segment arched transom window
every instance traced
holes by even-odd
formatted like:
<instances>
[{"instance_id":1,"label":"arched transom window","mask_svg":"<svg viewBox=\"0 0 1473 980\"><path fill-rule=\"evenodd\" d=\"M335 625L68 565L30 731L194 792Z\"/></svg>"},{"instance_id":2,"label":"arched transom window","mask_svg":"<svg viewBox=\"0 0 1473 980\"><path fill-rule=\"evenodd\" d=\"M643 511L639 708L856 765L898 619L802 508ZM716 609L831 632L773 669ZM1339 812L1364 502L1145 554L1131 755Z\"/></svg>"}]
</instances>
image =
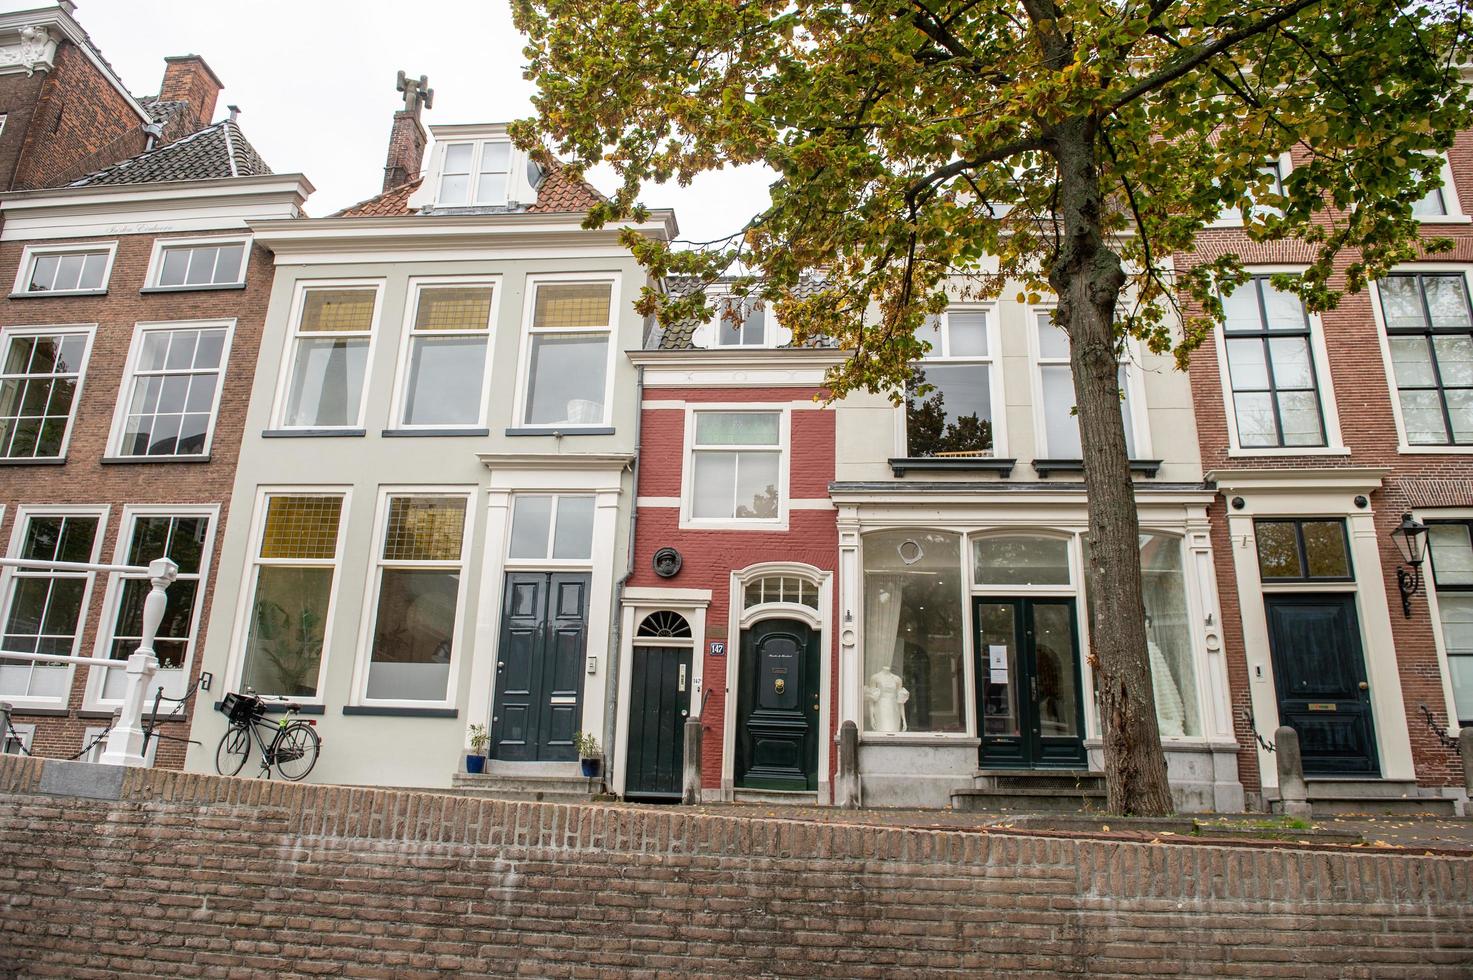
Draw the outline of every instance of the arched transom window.
<instances>
[{"instance_id":1,"label":"arched transom window","mask_svg":"<svg viewBox=\"0 0 1473 980\"><path fill-rule=\"evenodd\" d=\"M808 580L799 577L773 575L755 579L747 583L744 594L744 609L766 604L779 603L802 605L817 610L819 605L817 586Z\"/></svg>"},{"instance_id":2,"label":"arched transom window","mask_svg":"<svg viewBox=\"0 0 1473 980\"><path fill-rule=\"evenodd\" d=\"M659 610L649 614L641 621L636 632L636 639L679 639L688 640L692 638L692 632L688 621L680 614L667 610Z\"/></svg>"}]
</instances>

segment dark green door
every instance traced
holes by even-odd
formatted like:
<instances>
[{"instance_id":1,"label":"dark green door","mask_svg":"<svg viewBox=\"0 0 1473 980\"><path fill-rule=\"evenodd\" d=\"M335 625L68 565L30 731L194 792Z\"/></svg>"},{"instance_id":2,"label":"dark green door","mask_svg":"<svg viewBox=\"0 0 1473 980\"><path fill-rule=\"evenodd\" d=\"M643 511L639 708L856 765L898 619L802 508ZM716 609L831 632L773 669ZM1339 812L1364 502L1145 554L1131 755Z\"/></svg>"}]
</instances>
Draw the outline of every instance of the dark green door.
<instances>
[{"instance_id":1,"label":"dark green door","mask_svg":"<svg viewBox=\"0 0 1473 980\"><path fill-rule=\"evenodd\" d=\"M625 796L639 799L679 800L682 794L684 725L689 713L692 658L692 648L635 646L631 676Z\"/></svg>"},{"instance_id":2,"label":"dark green door","mask_svg":"<svg viewBox=\"0 0 1473 980\"><path fill-rule=\"evenodd\" d=\"M1075 600L1071 598L999 599L978 597L974 602L975 650L979 725L981 729L980 763L985 768L1080 768L1086 764Z\"/></svg>"},{"instance_id":3,"label":"dark green door","mask_svg":"<svg viewBox=\"0 0 1473 980\"><path fill-rule=\"evenodd\" d=\"M740 652L735 771L737 787L799 791L816 791L820 701L818 640L816 634L802 623L785 620L762 621L743 632Z\"/></svg>"},{"instance_id":4,"label":"dark green door","mask_svg":"<svg viewBox=\"0 0 1473 980\"><path fill-rule=\"evenodd\" d=\"M586 637L586 620L590 575L583 573L549 573L507 572L491 732L490 757L510 761L576 761L573 739L580 723Z\"/></svg>"},{"instance_id":5,"label":"dark green door","mask_svg":"<svg viewBox=\"0 0 1473 980\"><path fill-rule=\"evenodd\" d=\"M1265 600L1281 723L1294 728L1299 736L1304 772L1308 775L1377 776L1379 772L1367 679L1353 593L1269 595Z\"/></svg>"}]
</instances>

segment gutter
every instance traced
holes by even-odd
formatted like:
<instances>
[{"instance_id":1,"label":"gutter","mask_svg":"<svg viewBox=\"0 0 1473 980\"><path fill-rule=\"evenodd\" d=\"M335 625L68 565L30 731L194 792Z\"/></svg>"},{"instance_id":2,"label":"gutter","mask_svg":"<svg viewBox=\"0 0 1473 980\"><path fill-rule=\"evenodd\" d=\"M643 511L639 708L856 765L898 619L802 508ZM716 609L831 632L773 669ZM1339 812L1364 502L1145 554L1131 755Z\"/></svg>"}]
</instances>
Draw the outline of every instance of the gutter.
<instances>
[{"instance_id":1,"label":"gutter","mask_svg":"<svg viewBox=\"0 0 1473 980\"><path fill-rule=\"evenodd\" d=\"M606 779L610 776L608 762L615 757L613 746L617 733L617 705L619 686L619 672L622 650L622 602L628 580L632 577L634 568L638 506L638 490L644 381L644 366L637 366L636 413L634 431L635 450L631 470L631 509L628 533L626 567L624 574L616 581L614 589L614 606L611 627L611 650L606 656L608 663L608 683L606 689L605 722L603 738Z\"/></svg>"}]
</instances>

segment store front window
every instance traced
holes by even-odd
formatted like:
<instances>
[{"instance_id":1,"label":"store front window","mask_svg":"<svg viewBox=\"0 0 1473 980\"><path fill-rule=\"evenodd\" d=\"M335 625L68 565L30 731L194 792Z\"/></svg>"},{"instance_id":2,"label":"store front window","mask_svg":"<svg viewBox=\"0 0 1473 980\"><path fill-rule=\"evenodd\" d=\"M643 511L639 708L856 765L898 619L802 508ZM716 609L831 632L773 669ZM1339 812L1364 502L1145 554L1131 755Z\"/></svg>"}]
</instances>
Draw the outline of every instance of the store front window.
<instances>
[{"instance_id":1,"label":"store front window","mask_svg":"<svg viewBox=\"0 0 1473 980\"><path fill-rule=\"evenodd\" d=\"M940 531L907 529L873 533L864 537L864 715L866 731L880 733L959 733L965 731L965 632L960 535Z\"/></svg>"}]
</instances>

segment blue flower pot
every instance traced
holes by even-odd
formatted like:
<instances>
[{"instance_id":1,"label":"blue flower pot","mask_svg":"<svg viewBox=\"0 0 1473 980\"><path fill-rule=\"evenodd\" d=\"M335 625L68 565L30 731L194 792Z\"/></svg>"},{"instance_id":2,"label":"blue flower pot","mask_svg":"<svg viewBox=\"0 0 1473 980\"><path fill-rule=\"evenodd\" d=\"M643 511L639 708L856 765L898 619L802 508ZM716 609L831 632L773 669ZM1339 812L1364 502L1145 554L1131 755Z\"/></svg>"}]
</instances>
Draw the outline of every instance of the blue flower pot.
<instances>
[{"instance_id":1,"label":"blue flower pot","mask_svg":"<svg viewBox=\"0 0 1473 980\"><path fill-rule=\"evenodd\" d=\"M466 772L472 774L480 774L484 772L485 762L485 757L478 754L468 754L465 761L466 767Z\"/></svg>"},{"instance_id":2,"label":"blue flower pot","mask_svg":"<svg viewBox=\"0 0 1473 980\"><path fill-rule=\"evenodd\" d=\"M600 760L595 758L584 758L580 760L582 773L585 778L594 778L599 775L600 767Z\"/></svg>"}]
</instances>

